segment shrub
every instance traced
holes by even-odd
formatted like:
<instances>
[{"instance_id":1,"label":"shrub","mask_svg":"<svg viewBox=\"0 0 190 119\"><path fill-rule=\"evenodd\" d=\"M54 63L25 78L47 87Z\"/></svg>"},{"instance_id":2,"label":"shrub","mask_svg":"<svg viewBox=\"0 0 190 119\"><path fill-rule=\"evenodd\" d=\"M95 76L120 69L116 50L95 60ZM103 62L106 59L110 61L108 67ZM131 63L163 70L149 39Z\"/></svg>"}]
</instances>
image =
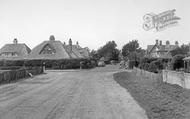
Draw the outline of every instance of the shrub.
<instances>
[{"instance_id":1,"label":"shrub","mask_svg":"<svg viewBox=\"0 0 190 119\"><path fill-rule=\"evenodd\" d=\"M183 62L184 55L183 55L177 54L179 55L175 55L172 59L171 63L173 71L174 70L179 69L184 67L184 60Z\"/></svg>"},{"instance_id":2,"label":"shrub","mask_svg":"<svg viewBox=\"0 0 190 119\"><path fill-rule=\"evenodd\" d=\"M158 73L158 68L155 61L154 61L150 63L148 71L149 70L151 72Z\"/></svg>"}]
</instances>

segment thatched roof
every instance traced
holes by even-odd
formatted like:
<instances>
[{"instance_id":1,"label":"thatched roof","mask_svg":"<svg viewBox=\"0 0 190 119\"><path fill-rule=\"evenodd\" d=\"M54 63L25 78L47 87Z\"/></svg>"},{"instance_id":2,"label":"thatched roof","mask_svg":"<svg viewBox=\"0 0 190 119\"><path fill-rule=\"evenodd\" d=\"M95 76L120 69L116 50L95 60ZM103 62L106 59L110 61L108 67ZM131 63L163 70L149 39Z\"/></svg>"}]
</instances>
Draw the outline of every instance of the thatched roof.
<instances>
[{"instance_id":1,"label":"thatched roof","mask_svg":"<svg viewBox=\"0 0 190 119\"><path fill-rule=\"evenodd\" d=\"M28 59L54 59L52 60L59 59L69 59L71 58L69 54L67 52L60 41L52 40L48 40L50 41L45 41L40 44L34 48L32 50L28 57ZM46 50L49 50L50 52L51 53L46 53L45 49Z\"/></svg>"},{"instance_id":2,"label":"thatched roof","mask_svg":"<svg viewBox=\"0 0 190 119\"><path fill-rule=\"evenodd\" d=\"M80 53L78 49L76 49L78 48L73 45L64 45L64 47L72 59L73 58L86 58L81 54Z\"/></svg>"},{"instance_id":3,"label":"thatched roof","mask_svg":"<svg viewBox=\"0 0 190 119\"><path fill-rule=\"evenodd\" d=\"M17 42L13 44L7 44L3 46L0 50L0 60L4 59L7 60L16 60L25 59L31 51L31 50L26 44L22 43L17 43Z\"/></svg>"},{"instance_id":4,"label":"thatched roof","mask_svg":"<svg viewBox=\"0 0 190 119\"><path fill-rule=\"evenodd\" d=\"M88 59L89 57L90 59L90 54L87 47L85 48L83 48L78 45L73 45L73 47L75 47L80 53L83 57Z\"/></svg>"}]
</instances>

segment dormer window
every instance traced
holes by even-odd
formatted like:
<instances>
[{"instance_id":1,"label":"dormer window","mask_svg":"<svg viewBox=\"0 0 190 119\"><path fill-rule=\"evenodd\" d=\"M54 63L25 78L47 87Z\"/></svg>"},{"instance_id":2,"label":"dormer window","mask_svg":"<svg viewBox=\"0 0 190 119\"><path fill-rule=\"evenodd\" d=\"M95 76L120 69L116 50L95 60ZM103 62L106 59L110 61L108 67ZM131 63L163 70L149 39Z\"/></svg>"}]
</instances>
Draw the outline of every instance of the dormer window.
<instances>
[{"instance_id":1,"label":"dormer window","mask_svg":"<svg viewBox=\"0 0 190 119\"><path fill-rule=\"evenodd\" d=\"M56 52L54 48L49 44L46 44L42 49L40 52L40 54L55 54Z\"/></svg>"}]
</instances>

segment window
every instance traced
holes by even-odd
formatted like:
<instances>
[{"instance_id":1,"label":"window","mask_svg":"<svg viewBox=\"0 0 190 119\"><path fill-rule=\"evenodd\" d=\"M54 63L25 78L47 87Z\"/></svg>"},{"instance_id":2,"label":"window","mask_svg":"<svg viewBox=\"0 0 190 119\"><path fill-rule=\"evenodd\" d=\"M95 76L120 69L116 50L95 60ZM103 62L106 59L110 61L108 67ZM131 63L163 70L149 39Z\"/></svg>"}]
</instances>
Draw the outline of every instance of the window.
<instances>
[{"instance_id":1,"label":"window","mask_svg":"<svg viewBox=\"0 0 190 119\"><path fill-rule=\"evenodd\" d=\"M40 54L55 54L56 52L54 48L49 44L48 44L44 46L40 52Z\"/></svg>"},{"instance_id":2,"label":"window","mask_svg":"<svg viewBox=\"0 0 190 119\"><path fill-rule=\"evenodd\" d=\"M19 55L15 52L4 52L0 54L0 56L5 57L10 57L17 56Z\"/></svg>"}]
</instances>

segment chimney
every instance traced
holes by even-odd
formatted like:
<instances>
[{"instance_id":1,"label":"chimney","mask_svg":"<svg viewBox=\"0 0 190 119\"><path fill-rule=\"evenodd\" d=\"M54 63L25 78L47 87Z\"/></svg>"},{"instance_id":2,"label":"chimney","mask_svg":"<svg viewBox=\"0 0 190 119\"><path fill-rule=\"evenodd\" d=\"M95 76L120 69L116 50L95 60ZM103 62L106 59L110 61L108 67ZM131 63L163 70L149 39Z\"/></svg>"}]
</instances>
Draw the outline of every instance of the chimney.
<instances>
[{"instance_id":1,"label":"chimney","mask_svg":"<svg viewBox=\"0 0 190 119\"><path fill-rule=\"evenodd\" d=\"M156 45L158 45L158 39L156 39Z\"/></svg>"},{"instance_id":2,"label":"chimney","mask_svg":"<svg viewBox=\"0 0 190 119\"><path fill-rule=\"evenodd\" d=\"M167 39L166 44L166 45L170 45L170 43Z\"/></svg>"},{"instance_id":3,"label":"chimney","mask_svg":"<svg viewBox=\"0 0 190 119\"><path fill-rule=\"evenodd\" d=\"M55 41L55 39L54 35L51 35L49 39L51 41Z\"/></svg>"},{"instance_id":4,"label":"chimney","mask_svg":"<svg viewBox=\"0 0 190 119\"><path fill-rule=\"evenodd\" d=\"M71 37L69 40L70 52L72 52L72 42Z\"/></svg>"},{"instance_id":5,"label":"chimney","mask_svg":"<svg viewBox=\"0 0 190 119\"><path fill-rule=\"evenodd\" d=\"M175 41L175 45L178 46L179 45L178 41Z\"/></svg>"},{"instance_id":6,"label":"chimney","mask_svg":"<svg viewBox=\"0 0 190 119\"><path fill-rule=\"evenodd\" d=\"M15 38L13 41L14 44L18 44L18 40Z\"/></svg>"},{"instance_id":7,"label":"chimney","mask_svg":"<svg viewBox=\"0 0 190 119\"><path fill-rule=\"evenodd\" d=\"M160 47L162 44L162 40L160 40Z\"/></svg>"},{"instance_id":8,"label":"chimney","mask_svg":"<svg viewBox=\"0 0 190 119\"><path fill-rule=\"evenodd\" d=\"M65 41L64 43L63 41L63 45L66 45Z\"/></svg>"}]
</instances>

